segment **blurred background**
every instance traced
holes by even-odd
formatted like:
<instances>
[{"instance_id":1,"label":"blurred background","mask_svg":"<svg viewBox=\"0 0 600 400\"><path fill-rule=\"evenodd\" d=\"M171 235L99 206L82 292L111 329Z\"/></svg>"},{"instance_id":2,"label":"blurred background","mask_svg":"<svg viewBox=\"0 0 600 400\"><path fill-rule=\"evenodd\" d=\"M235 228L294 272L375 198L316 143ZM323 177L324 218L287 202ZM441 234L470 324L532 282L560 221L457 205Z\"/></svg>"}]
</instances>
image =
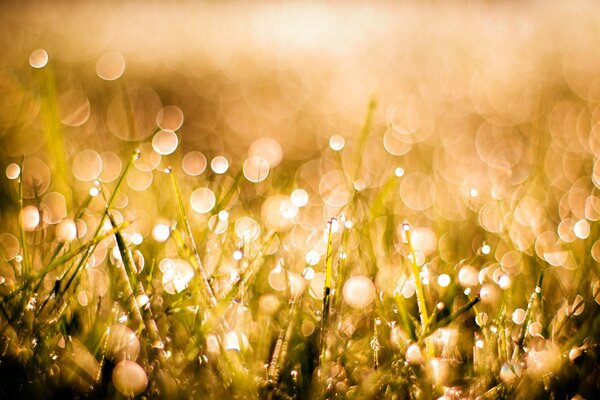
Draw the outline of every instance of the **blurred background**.
<instances>
[{"instance_id":1,"label":"blurred background","mask_svg":"<svg viewBox=\"0 0 600 400\"><path fill-rule=\"evenodd\" d=\"M255 329L262 311L257 302L274 291L281 298L292 283L279 276L282 265L304 286L312 284L305 267L316 268L321 283L327 248L322 236L331 217L338 217L350 233L337 259L348 259L348 275L369 277L347 296L347 325L335 340L343 344L361 325L362 310L374 302L376 291L413 300L408 310L416 316L414 280L405 261L415 259L428 281L427 302L456 309L464 303L463 288L483 291L478 326L484 328L483 316L520 311L508 333L518 338L529 296L544 269L545 317L538 318L546 336L567 316L580 317L554 340L568 352L567 336L585 325L581 339L596 332L600 243L596 221L600 219L600 24L598 2L424 2L328 3L222 2L54 2L36 1L0 3L0 166L7 176L0 182L0 241L6 252L0 268L3 295L17 287L20 278L13 265L22 247L17 239L19 194L14 181L19 175L22 156L24 209L20 215L35 261L47 258L49 249L67 238L90 242L106 203L98 193L116 185L134 148L141 151L113 205L119 221L130 221L126 241L148 265L177 256L183 246L171 237L179 214L165 169L170 167L179 180L194 232L201 236L199 253L220 294L228 290L249 255L265 255L270 273L248 292L255 320L239 323L256 354L250 356L258 375L270 352ZM88 270L98 269L105 292L112 264L119 264L113 241L98 246ZM157 298L183 293L191 277L175 288L170 280L149 276L158 282L152 290ZM103 296L94 292L93 271L77 290L79 309ZM414 255L409 258L402 221L414 227ZM319 309L321 287L317 282L306 314ZM160 328L163 335L173 338L179 316ZM314 340L318 317L298 335ZM363 372L347 367L355 382L363 381ZM43 282L48 294L57 275L51 275ZM388 307L377 310L379 317L393 319ZM157 319L171 321L158 305ZM170 346L174 353L182 348L183 339ZM101 328L82 322L83 331ZM360 333L369 340L371 325ZM493 385L486 380L477 394ZM335 237L336 254L343 241ZM83 203L88 209L74 216ZM392 323L384 335L395 333ZM281 316L274 327L285 326ZM585 299L588 308L576 308ZM361 351L371 355L368 343Z\"/></svg>"}]
</instances>

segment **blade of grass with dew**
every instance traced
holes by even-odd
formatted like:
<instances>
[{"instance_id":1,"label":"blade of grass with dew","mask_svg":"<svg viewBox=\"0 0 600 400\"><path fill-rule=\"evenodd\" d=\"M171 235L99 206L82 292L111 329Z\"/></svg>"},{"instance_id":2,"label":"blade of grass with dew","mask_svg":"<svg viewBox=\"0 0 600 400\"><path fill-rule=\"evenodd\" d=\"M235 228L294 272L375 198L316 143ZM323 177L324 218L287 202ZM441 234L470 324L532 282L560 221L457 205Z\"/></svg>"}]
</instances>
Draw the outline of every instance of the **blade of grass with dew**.
<instances>
[{"instance_id":1,"label":"blade of grass with dew","mask_svg":"<svg viewBox=\"0 0 600 400\"><path fill-rule=\"evenodd\" d=\"M541 299L541 286L543 282L543 277L544 275L542 271L539 275L535 288L530 297L527 308L525 318L513 353L512 360L514 364L516 362L520 354L523 350L523 345L527 331L528 326L534 306L535 301L539 296Z\"/></svg>"},{"instance_id":2,"label":"blade of grass with dew","mask_svg":"<svg viewBox=\"0 0 600 400\"><path fill-rule=\"evenodd\" d=\"M73 273L59 296L57 296L57 301L52 310L59 309L55 318L50 318L49 322L57 321L65 310L67 305L64 299L65 294L73 283L78 277L80 272L84 267L95 250L98 244L97 239L102 233L103 228L109 212L113 205L117 195L125 181L126 177L131 169L135 160L139 159L140 155L140 151L136 149L131 156L126 166L118 180L114 190L107 201L106 208L102 216L95 232L92 238L92 244L88 247Z\"/></svg>"},{"instance_id":3,"label":"blade of grass with dew","mask_svg":"<svg viewBox=\"0 0 600 400\"><path fill-rule=\"evenodd\" d=\"M412 244L411 235L411 229L409 223L403 222L402 228L405 233L409 250L411 270L415 281L417 300L421 325L421 334L427 331L429 323L428 315L425 300L423 285L421 280L419 268L417 264L416 258ZM427 353L429 358L434 357L434 348L430 341L426 341Z\"/></svg>"},{"instance_id":4,"label":"blade of grass with dew","mask_svg":"<svg viewBox=\"0 0 600 400\"><path fill-rule=\"evenodd\" d=\"M327 342L325 335L328 327L328 323L330 307L330 299L332 279L332 266L333 262L332 251L332 234L333 224L336 219L332 218L328 223L327 249L326 252L324 285L322 313L320 333L320 364L323 365L325 361Z\"/></svg>"},{"instance_id":5,"label":"blade of grass with dew","mask_svg":"<svg viewBox=\"0 0 600 400\"><path fill-rule=\"evenodd\" d=\"M129 299L130 307L136 317L140 319L140 323L145 330L157 356L158 361L163 365L165 361L164 346L162 341L155 321L152 315L152 310L148 307L144 307L144 311L142 314L136 298L147 297L143 288L137 277L136 267L129 250L126 245L121 233L118 229L115 233L115 237L120 253L126 275L127 283L130 290L130 295ZM112 214L107 212L108 216L113 227L116 229L117 224Z\"/></svg>"},{"instance_id":6,"label":"blade of grass with dew","mask_svg":"<svg viewBox=\"0 0 600 400\"><path fill-rule=\"evenodd\" d=\"M187 235L189 239L196 267L201 279L201 284L205 300L211 308L217 304L217 300L214 294L214 290L211 286L199 256L191 227L183 201L180 189L175 176L172 172L171 168L168 168L164 171L169 174L178 206L180 217L182 221Z\"/></svg>"},{"instance_id":7,"label":"blade of grass with dew","mask_svg":"<svg viewBox=\"0 0 600 400\"><path fill-rule=\"evenodd\" d=\"M21 221L21 218L23 210L23 186L24 160L24 156L22 156L20 162L20 171L18 181L18 203L19 221L18 219L20 239L22 250L22 270L23 277L24 282L27 282L29 273L29 254L28 245L26 239L25 231L23 221Z\"/></svg>"},{"instance_id":8,"label":"blade of grass with dew","mask_svg":"<svg viewBox=\"0 0 600 400\"><path fill-rule=\"evenodd\" d=\"M436 323L429 326L426 331L422 333L419 339L419 343L422 343L431 335L437 330L447 326L453 322L459 317L470 310L480 301L480 297L476 296L473 300L470 301L466 304L461 307L453 313Z\"/></svg>"}]
</instances>

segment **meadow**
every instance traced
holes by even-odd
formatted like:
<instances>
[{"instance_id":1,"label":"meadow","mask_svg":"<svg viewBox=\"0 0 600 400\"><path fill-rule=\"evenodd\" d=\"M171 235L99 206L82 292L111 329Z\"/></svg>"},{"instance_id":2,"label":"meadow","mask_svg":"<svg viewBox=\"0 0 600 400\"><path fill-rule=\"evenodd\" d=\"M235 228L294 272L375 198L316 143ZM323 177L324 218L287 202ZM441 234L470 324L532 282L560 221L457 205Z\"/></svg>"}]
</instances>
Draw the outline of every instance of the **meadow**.
<instances>
[{"instance_id":1,"label":"meadow","mask_svg":"<svg viewBox=\"0 0 600 400\"><path fill-rule=\"evenodd\" d=\"M121 399L126 398L271 399L593 399L600 393L600 161L600 26L597 3L434 3L318 4L153 2L0 4L0 344L0 398Z\"/></svg>"}]
</instances>

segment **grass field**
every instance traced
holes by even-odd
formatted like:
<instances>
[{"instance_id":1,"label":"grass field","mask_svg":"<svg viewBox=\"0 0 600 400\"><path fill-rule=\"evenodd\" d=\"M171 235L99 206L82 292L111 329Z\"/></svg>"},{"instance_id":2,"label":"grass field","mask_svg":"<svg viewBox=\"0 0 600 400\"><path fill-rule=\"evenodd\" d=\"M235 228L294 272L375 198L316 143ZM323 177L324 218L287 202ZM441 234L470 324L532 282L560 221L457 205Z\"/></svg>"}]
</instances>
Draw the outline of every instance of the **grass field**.
<instances>
[{"instance_id":1,"label":"grass field","mask_svg":"<svg viewBox=\"0 0 600 400\"><path fill-rule=\"evenodd\" d=\"M391 3L362 4L274 3L110 2L0 4L0 352L0 398L397 399L594 399L600 392L600 168L600 33L596 3Z\"/></svg>"}]
</instances>

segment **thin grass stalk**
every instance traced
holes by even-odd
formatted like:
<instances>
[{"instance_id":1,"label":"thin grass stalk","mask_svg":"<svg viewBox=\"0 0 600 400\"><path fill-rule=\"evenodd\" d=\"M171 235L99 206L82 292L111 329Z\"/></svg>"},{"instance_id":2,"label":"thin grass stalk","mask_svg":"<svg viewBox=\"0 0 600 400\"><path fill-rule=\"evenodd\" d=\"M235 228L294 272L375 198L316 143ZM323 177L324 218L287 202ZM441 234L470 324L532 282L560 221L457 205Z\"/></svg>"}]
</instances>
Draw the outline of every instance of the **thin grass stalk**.
<instances>
[{"instance_id":1,"label":"thin grass stalk","mask_svg":"<svg viewBox=\"0 0 600 400\"><path fill-rule=\"evenodd\" d=\"M523 350L523 345L524 341L527 331L528 326L533 310L535 301L538 297L541 298L541 288L543 280L543 272L541 272L539 276L537 281L536 286L530 297L527 308L525 319L521 328L519 335L513 354L512 359L513 363L516 362L520 354Z\"/></svg>"},{"instance_id":2,"label":"thin grass stalk","mask_svg":"<svg viewBox=\"0 0 600 400\"><path fill-rule=\"evenodd\" d=\"M180 217L184 225L185 230L190 242L192 252L196 267L200 275L202 288L204 293L203 294L210 307L213 307L217 305L217 300L214 294L214 291L209 282L198 252L187 214L177 180L169 167L166 171L169 174L175 194L178 206Z\"/></svg>"},{"instance_id":3,"label":"thin grass stalk","mask_svg":"<svg viewBox=\"0 0 600 400\"><path fill-rule=\"evenodd\" d=\"M20 162L20 171L18 181L18 196L19 226L19 231L22 250L22 267L23 280L27 283L29 272L29 253L28 248L23 221L21 221L23 209L23 184L24 162L24 156L22 156Z\"/></svg>"},{"instance_id":4,"label":"thin grass stalk","mask_svg":"<svg viewBox=\"0 0 600 400\"><path fill-rule=\"evenodd\" d=\"M130 296L129 297L130 309L140 321L142 328L146 331L151 344L155 351L159 362L164 365L165 357L164 350L158 329L152 315L151 309L147 307L143 309L146 310L142 313L136 299L142 296L146 296L143 287L137 277L136 267L129 250L126 245L121 233L118 229L115 233L115 237L120 253L126 275L127 285ZM110 211L108 215L112 225L116 230L117 224Z\"/></svg>"},{"instance_id":5,"label":"thin grass stalk","mask_svg":"<svg viewBox=\"0 0 600 400\"><path fill-rule=\"evenodd\" d=\"M327 347L325 334L328 326L330 307L330 301L332 277L332 266L333 262L332 251L332 228L335 218L332 218L328 223L329 228L328 231L326 258L325 265L326 263L326 269L324 281L323 303L320 334L320 364L323 365L325 358Z\"/></svg>"},{"instance_id":6,"label":"thin grass stalk","mask_svg":"<svg viewBox=\"0 0 600 400\"><path fill-rule=\"evenodd\" d=\"M421 334L427 332L429 324L429 319L425 301L424 290L420 275L419 267L418 267L414 250L412 245L410 224L406 223L403 223L402 228L405 233L409 250L411 270L415 280L417 300L421 325ZM434 349L432 345L429 341L426 341L427 353L431 359L434 355Z\"/></svg>"},{"instance_id":7,"label":"thin grass stalk","mask_svg":"<svg viewBox=\"0 0 600 400\"><path fill-rule=\"evenodd\" d=\"M135 150L129 160L116 185L115 189L108 200L106 205L106 209L102 216L97 228L92 238L92 244L88 247L69 280L58 297L53 309L54 310L58 308L57 315L49 320L49 324L56 322L64 312L66 310L67 304L64 300L64 296L75 280L75 279L79 277L79 273L84 267L95 250L99 242L97 239L101 236L103 228L109 212L113 205L117 195L124 182L126 177L133 165L134 161L138 159L140 155L139 150Z\"/></svg>"},{"instance_id":8,"label":"thin grass stalk","mask_svg":"<svg viewBox=\"0 0 600 400\"><path fill-rule=\"evenodd\" d=\"M466 304L461 307L456 311L450 315L436 323L429 326L426 331L424 331L419 339L419 343L423 343L427 338L437 330L446 326L453 322L459 317L470 310L480 301L480 297L476 296L473 300L470 301Z\"/></svg>"}]
</instances>

